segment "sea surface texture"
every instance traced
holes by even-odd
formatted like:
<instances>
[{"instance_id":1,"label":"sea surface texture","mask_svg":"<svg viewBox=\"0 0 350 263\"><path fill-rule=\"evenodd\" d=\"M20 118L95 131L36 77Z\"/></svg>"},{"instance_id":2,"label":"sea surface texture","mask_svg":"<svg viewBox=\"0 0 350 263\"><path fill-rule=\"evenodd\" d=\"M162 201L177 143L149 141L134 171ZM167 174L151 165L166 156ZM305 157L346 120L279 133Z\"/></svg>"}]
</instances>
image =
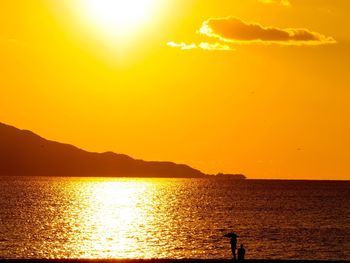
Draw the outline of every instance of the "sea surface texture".
<instances>
[{"instance_id":1,"label":"sea surface texture","mask_svg":"<svg viewBox=\"0 0 350 263\"><path fill-rule=\"evenodd\" d=\"M238 244L244 244L246 248L246 257L258 259L327 259L350 260L350 182L286 181L267 181L249 180L243 181L196 179L130 179L62 178L0 177L0 258L227 258L231 257L229 239L222 237L228 232L234 231L239 235Z\"/></svg>"}]
</instances>

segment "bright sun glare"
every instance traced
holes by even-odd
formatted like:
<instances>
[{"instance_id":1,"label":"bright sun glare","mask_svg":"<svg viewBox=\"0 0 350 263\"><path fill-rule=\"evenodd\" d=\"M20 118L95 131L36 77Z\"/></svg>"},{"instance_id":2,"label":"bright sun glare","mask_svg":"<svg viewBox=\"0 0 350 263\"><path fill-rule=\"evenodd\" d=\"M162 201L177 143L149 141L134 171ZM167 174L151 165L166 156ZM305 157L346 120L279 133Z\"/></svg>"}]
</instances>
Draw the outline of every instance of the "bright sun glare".
<instances>
[{"instance_id":1,"label":"bright sun glare","mask_svg":"<svg viewBox=\"0 0 350 263\"><path fill-rule=\"evenodd\" d=\"M122 37L124 38L129 37L137 33L137 31L142 31L151 21L159 5L157 5L158 0L81 0L81 6L87 19L90 21L97 31L108 34L111 37Z\"/></svg>"}]
</instances>

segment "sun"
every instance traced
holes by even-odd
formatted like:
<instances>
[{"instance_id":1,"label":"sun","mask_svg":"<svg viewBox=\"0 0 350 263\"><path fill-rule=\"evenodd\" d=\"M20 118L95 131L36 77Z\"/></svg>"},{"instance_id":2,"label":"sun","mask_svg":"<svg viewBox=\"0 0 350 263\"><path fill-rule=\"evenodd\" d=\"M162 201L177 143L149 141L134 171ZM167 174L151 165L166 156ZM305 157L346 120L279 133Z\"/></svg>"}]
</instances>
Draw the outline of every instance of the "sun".
<instances>
[{"instance_id":1,"label":"sun","mask_svg":"<svg viewBox=\"0 0 350 263\"><path fill-rule=\"evenodd\" d=\"M111 38L128 38L140 32L144 31L146 27L148 27L154 17L156 12L159 7L159 0L82 0L80 3L80 8L85 18L89 20L89 24L97 31L106 35Z\"/></svg>"}]
</instances>

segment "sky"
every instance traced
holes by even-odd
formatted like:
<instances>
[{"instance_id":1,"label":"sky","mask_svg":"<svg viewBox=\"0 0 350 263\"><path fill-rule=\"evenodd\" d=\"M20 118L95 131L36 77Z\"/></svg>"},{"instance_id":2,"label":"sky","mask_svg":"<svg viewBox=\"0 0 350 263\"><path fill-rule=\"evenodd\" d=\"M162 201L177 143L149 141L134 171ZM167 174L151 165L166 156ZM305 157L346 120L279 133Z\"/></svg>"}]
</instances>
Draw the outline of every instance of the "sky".
<instances>
[{"instance_id":1,"label":"sky","mask_svg":"<svg viewBox=\"0 0 350 263\"><path fill-rule=\"evenodd\" d=\"M48 139L72 144L89 151L112 151L145 160L164 160L187 164L206 173L244 173L248 178L267 179L350 179L350 73L350 20L348 13L350 2L346 0L137 0L130 1L112 0L35 0L2 0L0 4L0 121L24 129L28 129Z\"/></svg>"}]
</instances>

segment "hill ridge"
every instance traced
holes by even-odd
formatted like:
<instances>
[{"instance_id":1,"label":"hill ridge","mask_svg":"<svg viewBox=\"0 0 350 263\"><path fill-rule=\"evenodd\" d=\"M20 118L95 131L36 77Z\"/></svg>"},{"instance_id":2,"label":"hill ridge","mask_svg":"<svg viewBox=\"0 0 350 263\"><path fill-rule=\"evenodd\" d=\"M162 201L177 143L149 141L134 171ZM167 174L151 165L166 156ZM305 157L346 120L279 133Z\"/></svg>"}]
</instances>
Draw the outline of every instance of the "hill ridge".
<instances>
[{"instance_id":1,"label":"hill ridge","mask_svg":"<svg viewBox=\"0 0 350 263\"><path fill-rule=\"evenodd\" d=\"M29 130L17 128L0 122L0 175L22 175L57 176L73 176L133 177L201 178L214 177L204 173L185 164L179 164L168 161L147 161L133 158L127 155L108 151L100 153L87 151L74 145L48 140Z\"/></svg>"}]
</instances>

